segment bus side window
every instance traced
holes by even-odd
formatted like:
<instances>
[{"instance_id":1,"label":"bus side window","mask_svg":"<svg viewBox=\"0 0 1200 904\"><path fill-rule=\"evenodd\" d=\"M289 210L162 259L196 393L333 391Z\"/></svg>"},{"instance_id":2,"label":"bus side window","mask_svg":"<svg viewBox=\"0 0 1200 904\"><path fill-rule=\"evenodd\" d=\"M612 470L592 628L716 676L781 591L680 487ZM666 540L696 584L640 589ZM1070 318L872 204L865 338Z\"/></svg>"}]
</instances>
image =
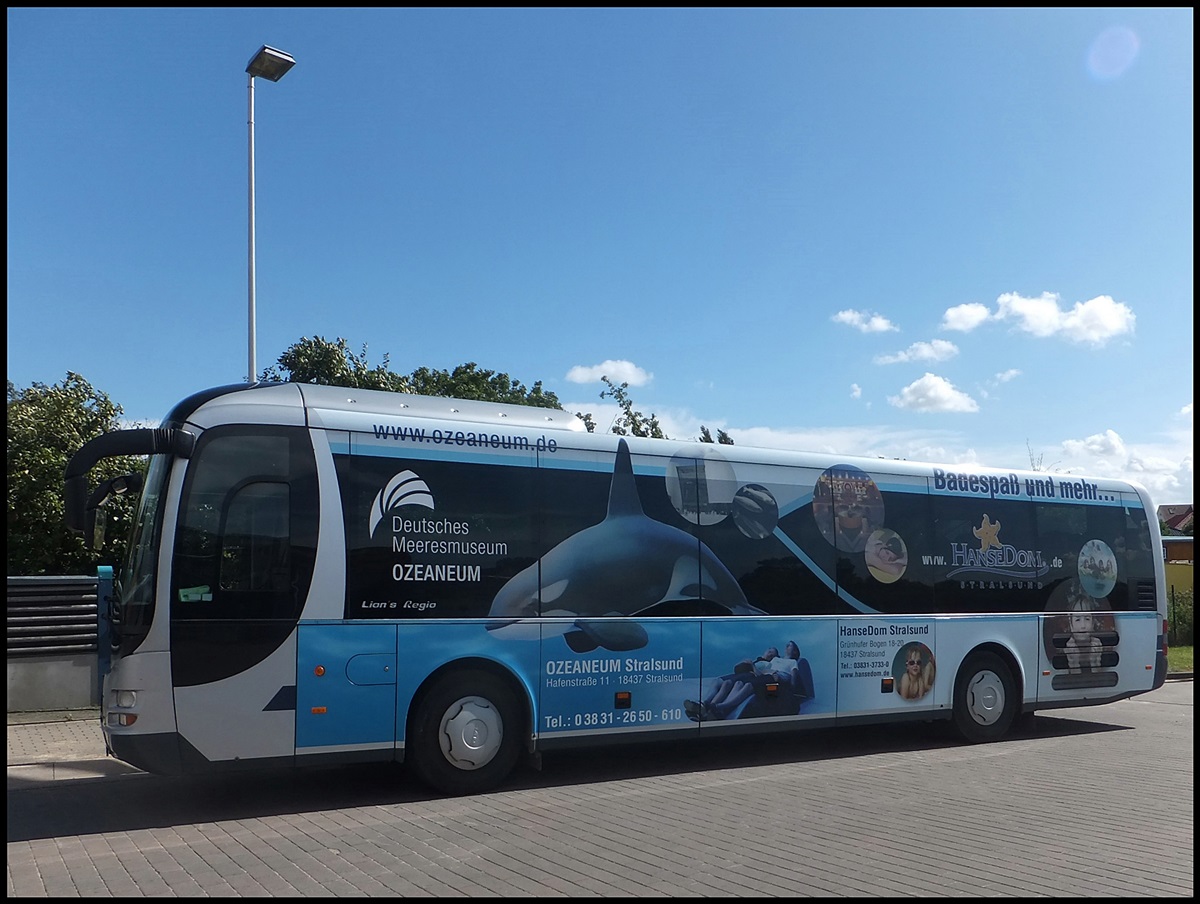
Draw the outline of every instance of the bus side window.
<instances>
[{"instance_id":1,"label":"bus side window","mask_svg":"<svg viewBox=\"0 0 1200 904\"><path fill-rule=\"evenodd\" d=\"M1154 559L1151 551L1149 529L1146 513L1141 509L1126 505L1125 510L1125 529L1119 552L1124 554L1125 560L1123 564L1131 579L1152 580L1154 575Z\"/></svg>"},{"instance_id":2,"label":"bus side window","mask_svg":"<svg viewBox=\"0 0 1200 904\"><path fill-rule=\"evenodd\" d=\"M287 591L290 583L289 500L288 485L279 483L255 482L240 488L230 502L224 527L220 566L220 589L227 592L279 593Z\"/></svg>"},{"instance_id":3,"label":"bus side window","mask_svg":"<svg viewBox=\"0 0 1200 904\"><path fill-rule=\"evenodd\" d=\"M1079 569L1079 552L1087 538L1087 516L1082 507L1055 502L1036 502L1034 506L1037 528L1037 546L1046 570L1041 579L1048 591L1043 606L1053 606L1060 596L1052 592L1061 585L1078 579Z\"/></svg>"}]
</instances>

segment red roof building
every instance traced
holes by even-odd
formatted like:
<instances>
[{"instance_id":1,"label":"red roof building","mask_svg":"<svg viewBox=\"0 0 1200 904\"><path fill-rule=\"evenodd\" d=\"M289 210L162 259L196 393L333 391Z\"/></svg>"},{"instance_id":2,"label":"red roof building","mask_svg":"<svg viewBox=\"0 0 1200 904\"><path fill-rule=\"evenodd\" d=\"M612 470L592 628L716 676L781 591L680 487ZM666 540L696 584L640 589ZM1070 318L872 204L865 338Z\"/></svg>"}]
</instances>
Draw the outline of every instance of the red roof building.
<instances>
[{"instance_id":1,"label":"red roof building","mask_svg":"<svg viewBox=\"0 0 1200 904\"><path fill-rule=\"evenodd\" d=\"M1192 534L1194 512L1192 504L1175 504L1171 505L1160 505L1157 510L1158 519L1165 529L1164 534L1180 536Z\"/></svg>"}]
</instances>

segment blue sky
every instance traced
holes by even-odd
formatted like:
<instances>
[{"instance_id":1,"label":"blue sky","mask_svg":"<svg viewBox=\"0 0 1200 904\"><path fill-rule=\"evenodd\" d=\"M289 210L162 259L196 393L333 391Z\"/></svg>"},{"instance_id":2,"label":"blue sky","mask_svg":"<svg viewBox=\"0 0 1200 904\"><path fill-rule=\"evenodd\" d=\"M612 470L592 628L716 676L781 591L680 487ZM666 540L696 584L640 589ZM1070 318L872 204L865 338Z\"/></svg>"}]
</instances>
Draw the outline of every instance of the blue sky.
<instances>
[{"instance_id":1,"label":"blue sky","mask_svg":"<svg viewBox=\"0 0 1200 904\"><path fill-rule=\"evenodd\" d=\"M342 338L398 373L472 363L554 391L566 408L610 422L599 376L628 382L636 409L657 415L672 439L725 428L737 443L882 457L1131 477L1148 487L1156 504L1192 502L1193 288L1193 11L1189 9L916 10L724 9L8 9L8 378L18 389L79 373L141 423L153 423L192 390L244 380L248 362L248 60L265 43L298 60L281 82L255 81L257 369L303 337Z\"/></svg>"}]
</instances>

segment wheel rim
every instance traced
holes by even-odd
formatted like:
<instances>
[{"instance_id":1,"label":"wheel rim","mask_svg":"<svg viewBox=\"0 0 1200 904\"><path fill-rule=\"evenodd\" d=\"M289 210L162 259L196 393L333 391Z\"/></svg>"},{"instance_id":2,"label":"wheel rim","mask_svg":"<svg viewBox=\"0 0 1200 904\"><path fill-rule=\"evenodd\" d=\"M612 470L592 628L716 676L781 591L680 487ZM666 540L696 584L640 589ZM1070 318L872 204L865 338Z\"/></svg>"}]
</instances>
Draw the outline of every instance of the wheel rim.
<instances>
[{"instance_id":1,"label":"wheel rim","mask_svg":"<svg viewBox=\"0 0 1200 904\"><path fill-rule=\"evenodd\" d=\"M972 719L980 725L989 726L996 723L1002 716L1005 706L1005 688L1001 677L991 670L985 670L976 674L968 684L966 696L966 708Z\"/></svg>"},{"instance_id":2,"label":"wheel rim","mask_svg":"<svg viewBox=\"0 0 1200 904\"><path fill-rule=\"evenodd\" d=\"M475 770L487 765L496 755L500 749L503 737L503 722L499 712L488 700L477 696L469 696L460 699L450 706L442 718L439 728L439 738L442 751L448 762L462 770Z\"/></svg>"}]
</instances>

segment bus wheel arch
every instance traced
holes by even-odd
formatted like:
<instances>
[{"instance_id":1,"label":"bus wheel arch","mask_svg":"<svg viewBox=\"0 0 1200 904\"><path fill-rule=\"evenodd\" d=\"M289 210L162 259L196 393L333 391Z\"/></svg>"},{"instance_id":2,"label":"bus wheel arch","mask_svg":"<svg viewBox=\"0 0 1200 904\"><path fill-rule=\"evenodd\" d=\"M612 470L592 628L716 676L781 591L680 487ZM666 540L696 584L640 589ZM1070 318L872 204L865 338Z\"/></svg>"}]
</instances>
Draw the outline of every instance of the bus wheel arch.
<instances>
[{"instance_id":1,"label":"bus wheel arch","mask_svg":"<svg viewBox=\"0 0 1200 904\"><path fill-rule=\"evenodd\" d=\"M953 723L958 733L968 742L977 743L997 740L1008 732L1021 709L1023 691L1016 662L1009 650L995 644L985 644L971 651L962 661L955 677L953 692Z\"/></svg>"},{"instance_id":2,"label":"bus wheel arch","mask_svg":"<svg viewBox=\"0 0 1200 904\"><path fill-rule=\"evenodd\" d=\"M454 795L481 793L502 783L516 766L529 733L530 716L527 696L512 674L485 660L465 660L441 668L425 682L411 707L406 734L405 760L420 781L439 792Z\"/></svg>"}]
</instances>

